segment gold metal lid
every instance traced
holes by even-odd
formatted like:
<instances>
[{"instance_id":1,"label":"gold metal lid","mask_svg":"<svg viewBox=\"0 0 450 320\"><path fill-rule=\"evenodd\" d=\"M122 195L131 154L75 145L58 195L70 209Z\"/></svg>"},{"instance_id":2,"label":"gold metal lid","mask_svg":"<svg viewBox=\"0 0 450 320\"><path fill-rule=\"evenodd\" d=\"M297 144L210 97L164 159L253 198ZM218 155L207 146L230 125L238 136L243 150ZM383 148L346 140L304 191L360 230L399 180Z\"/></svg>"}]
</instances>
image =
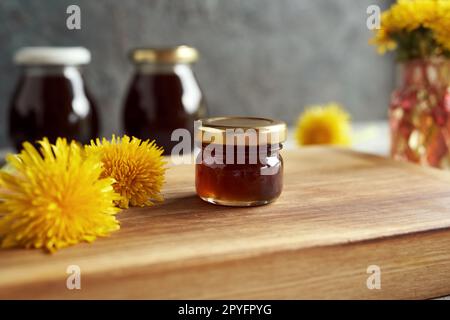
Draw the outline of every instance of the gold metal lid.
<instances>
[{"instance_id":1,"label":"gold metal lid","mask_svg":"<svg viewBox=\"0 0 450 320\"><path fill-rule=\"evenodd\" d=\"M131 59L136 63L165 63L169 64L176 63L192 63L198 61L198 52L195 48L184 45L168 48L140 48L136 49L131 52Z\"/></svg>"},{"instance_id":2,"label":"gold metal lid","mask_svg":"<svg viewBox=\"0 0 450 320\"><path fill-rule=\"evenodd\" d=\"M268 118L256 117L230 116L226 117L217 117L204 119L200 119L200 125L197 129L198 139L204 143L229 144L231 139L235 144L260 144L265 143L270 144L283 143L287 137L287 126L285 122ZM242 140L238 139L243 136L248 136L252 132L256 133L256 140L251 141L248 139ZM227 140L227 134L229 135Z\"/></svg>"}]
</instances>

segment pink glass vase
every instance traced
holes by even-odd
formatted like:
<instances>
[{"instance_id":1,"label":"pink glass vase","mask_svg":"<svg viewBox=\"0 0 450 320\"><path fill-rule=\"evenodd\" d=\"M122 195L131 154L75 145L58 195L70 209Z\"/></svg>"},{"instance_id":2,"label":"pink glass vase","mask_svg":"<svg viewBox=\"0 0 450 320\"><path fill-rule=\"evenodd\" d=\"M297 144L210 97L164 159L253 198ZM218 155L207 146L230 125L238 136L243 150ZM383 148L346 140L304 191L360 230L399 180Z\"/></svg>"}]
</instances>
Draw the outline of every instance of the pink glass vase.
<instances>
[{"instance_id":1,"label":"pink glass vase","mask_svg":"<svg viewBox=\"0 0 450 320\"><path fill-rule=\"evenodd\" d=\"M435 58L412 60L399 65L399 87L392 94L389 113L391 136L391 156L395 159L402 160L450 170L450 59L435 57Z\"/></svg>"}]
</instances>

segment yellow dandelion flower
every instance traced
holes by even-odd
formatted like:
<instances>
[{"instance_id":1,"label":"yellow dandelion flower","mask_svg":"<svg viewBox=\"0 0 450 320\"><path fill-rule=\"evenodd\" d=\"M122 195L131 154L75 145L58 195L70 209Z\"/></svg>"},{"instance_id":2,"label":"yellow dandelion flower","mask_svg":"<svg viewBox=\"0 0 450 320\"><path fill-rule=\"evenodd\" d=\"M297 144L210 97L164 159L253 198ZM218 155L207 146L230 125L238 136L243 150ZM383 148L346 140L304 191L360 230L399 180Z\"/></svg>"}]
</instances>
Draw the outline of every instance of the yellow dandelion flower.
<instances>
[{"instance_id":1,"label":"yellow dandelion flower","mask_svg":"<svg viewBox=\"0 0 450 320\"><path fill-rule=\"evenodd\" d=\"M120 210L115 207L113 202L121 197L113 191L113 179L99 179L102 172L102 164L99 158L93 157L86 157L84 151L73 141L69 145L65 139L58 138L55 145L50 144L47 139L40 140L40 153L31 143L24 143L22 153L15 155L8 155L6 159L11 169L0 171L0 203L0 212L4 215L0 221L0 239L2 247L42 248L51 252L84 241L91 242L99 236L106 236L111 232L119 229L119 224L114 215Z\"/></svg>"},{"instance_id":2,"label":"yellow dandelion flower","mask_svg":"<svg viewBox=\"0 0 450 320\"><path fill-rule=\"evenodd\" d=\"M164 181L165 167L165 162L162 157L163 149L156 146L154 141L149 142L149 140L143 141L134 137L131 139L126 135L121 138L113 135L111 142L104 138L101 140L91 141L91 145L86 146L86 150L88 154L99 154L104 165L103 177L111 177L115 179L114 188L122 197L117 203L121 208L127 208L130 206L149 206L163 199L160 193Z\"/></svg>"},{"instance_id":3,"label":"yellow dandelion flower","mask_svg":"<svg viewBox=\"0 0 450 320\"><path fill-rule=\"evenodd\" d=\"M348 146L351 142L351 136L350 117L341 106L335 103L330 103L323 106L318 105L307 107L305 111L299 117L296 130L296 138L299 145L311 145L318 144L337 145Z\"/></svg>"},{"instance_id":4,"label":"yellow dandelion flower","mask_svg":"<svg viewBox=\"0 0 450 320\"><path fill-rule=\"evenodd\" d=\"M442 0L438 2L436 9L437 11L437 18L429 22L428 24L430 28L434 33L434 36L437 42L445 48L443 49L450 51L450 1L446 0Z\"/></svg>"},{"instance_id":5,"label":"yellow dandelion flower","mask_svg":"<svg viewBox=\"0 0 450 320\"><path fill-rule=\"evenodd\" d=\"M400 56L413 58L417 57L415 51L419 50L426 55L432 55L440 47L436 48L436 44L431 41L433 39L444 48L448 50L450 41L449 36L450 1L446 0L399 0L388 9L381 14L381 28L376 30L373 38L369 42L378 46L379 53L383 53L389 50L393 50L397 48L404 51ZM427 31L431 32L429 35Z\"/></svg>"},{"instance_id":6,"label":"yellow dandelion flower","mask_svg":"<svg viewBox=\"0 0 450 320\"><path fill-rule=\"evenodd\" d=\"M392 32L401 30L412 31L422 26L426 26L429 22L437 18L437 0L400 0L391 7L385 16L382 16L382 26L384 24L386 28Z\"/></svg>"},{"instance_id":7,"label":"yellow dandelion flower","mask_svg":"<svg viewBox=\"0 0 450 320\"><path fill-rule=\"evenodd\" d=\"M391 51L397 48L397 43L389 37L389 36L385 29L379 29L375 34L373 38L369 40L369 43L377 46L377 50L379 54L384 54L388 51Z\"/></svg>"}]
</instances>

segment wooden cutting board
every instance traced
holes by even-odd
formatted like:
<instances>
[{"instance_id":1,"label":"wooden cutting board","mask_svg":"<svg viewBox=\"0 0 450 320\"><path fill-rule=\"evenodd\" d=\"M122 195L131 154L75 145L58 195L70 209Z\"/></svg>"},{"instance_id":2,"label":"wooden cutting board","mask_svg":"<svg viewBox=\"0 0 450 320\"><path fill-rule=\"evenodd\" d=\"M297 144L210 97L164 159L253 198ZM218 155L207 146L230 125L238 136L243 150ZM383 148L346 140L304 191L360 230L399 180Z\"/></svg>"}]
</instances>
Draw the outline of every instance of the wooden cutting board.
<instances>
[{"instance_id":1,"label":"wooden cutting board","mask_svg":"<svg viewBox=\"0 0 450 320\"><path fill-rule=\"evenodd\" d=\"M62 250L53 255L34 250L0 250L0 298L270 298L429 298L450 294L450 173L392 161L387 159L346 150L316 147L285 153L285 189L279 200L271 205L249 208L234 208L215 206L204 202L195 196L193 167L188 165L172 167L168 170L164 203L155 207L127 210L120 214L121 230L92 244L83 244ZM67 269L68 265L78 265L81 271L81 290L66 289ZM368 290L366 283L369 265L378 265L381 271L381 289Z\"/></svg>"}]
</instances>

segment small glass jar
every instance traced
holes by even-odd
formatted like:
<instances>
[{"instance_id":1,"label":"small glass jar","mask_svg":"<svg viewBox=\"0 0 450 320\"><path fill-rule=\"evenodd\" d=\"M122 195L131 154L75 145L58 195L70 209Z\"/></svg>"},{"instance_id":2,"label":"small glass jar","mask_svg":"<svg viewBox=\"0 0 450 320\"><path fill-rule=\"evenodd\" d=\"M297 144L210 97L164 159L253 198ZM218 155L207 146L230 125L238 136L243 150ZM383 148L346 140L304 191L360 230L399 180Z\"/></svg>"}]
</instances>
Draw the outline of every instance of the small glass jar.
<instances>
[{"instance_id":1,"label":"small glass jar","mask_svg":"<svg viewBox=\"0 0 450 320\"><path fill-rule=\"evenodd\" d=\"M125 101L124 110L124 129L127 134L141 138L153 140L164 149L164 155L170 155L172 149L178 142L171 139L173 131L180 128L187 129L192 137L194 133L193 122L206 115L206 105L202 93L192 69L192 64L198 60L198 53L196 49L186 46L177 46L179 47L161 49L147 48L137 49L132 52L131 58L136 67Z\"/></svg>"},{"instance_id":2,"label":"small glass jar","mask_svg":"<svg viewBox=\"0 0 450 320\"><path fill-rule=\"evenodd\" d=\"M22 67L22 72L11 100L9 112L9 132L11 140L17 150L21 150L21 144L25 141L34 142L45 137L54 142L58 136L83 143L87 143L98 135L98 121L95 103L87 89L82 75L81 66L90 62L90 53L87 49L80 47L28 47L18 51L14 57L15 63Z\"/></svg>"},{"instance_id":3,"label":"small glass jar","mask_svg":"<svg viewBox=\"0 0 450 320\"><path fill-rule=\"evenodd\" d=\"M265 118L243 117L220 117L200 120L200 124L197 126L196 143L198 153L196 163L196 176L195 180L197 194L201 199L214 204L230 206L255 206L271 203L279 197L282 191L283 183L283 160L280 153L287 134L287 128L284 122Z\"/></svg>"}]
</instances>

